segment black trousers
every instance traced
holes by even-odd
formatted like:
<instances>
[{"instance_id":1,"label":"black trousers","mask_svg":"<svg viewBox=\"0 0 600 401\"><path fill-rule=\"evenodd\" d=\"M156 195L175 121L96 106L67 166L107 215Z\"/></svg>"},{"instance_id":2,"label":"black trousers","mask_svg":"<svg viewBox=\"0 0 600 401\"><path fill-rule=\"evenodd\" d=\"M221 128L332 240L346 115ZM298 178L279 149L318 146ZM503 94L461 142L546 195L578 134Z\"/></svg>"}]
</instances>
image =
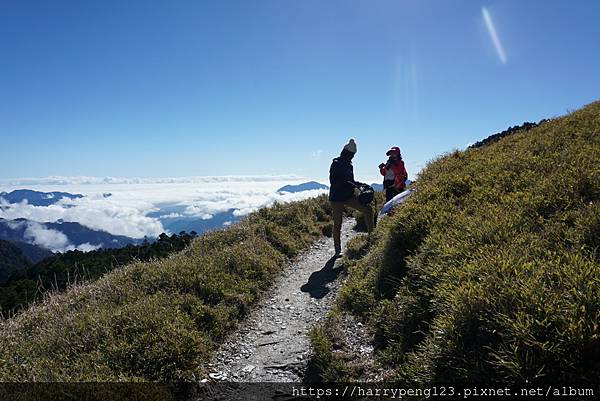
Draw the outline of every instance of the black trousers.
<instances>
[{"instance_id":1,"label":"black trousers","mask_svg":"<svg viewBox=\"0 0 600 401\"><path fill-rule=\"evenodd\" d=\"M400 193L401 191L392 186L385 189L386 202L387 202Z\"/></svg>"}]
</instances>

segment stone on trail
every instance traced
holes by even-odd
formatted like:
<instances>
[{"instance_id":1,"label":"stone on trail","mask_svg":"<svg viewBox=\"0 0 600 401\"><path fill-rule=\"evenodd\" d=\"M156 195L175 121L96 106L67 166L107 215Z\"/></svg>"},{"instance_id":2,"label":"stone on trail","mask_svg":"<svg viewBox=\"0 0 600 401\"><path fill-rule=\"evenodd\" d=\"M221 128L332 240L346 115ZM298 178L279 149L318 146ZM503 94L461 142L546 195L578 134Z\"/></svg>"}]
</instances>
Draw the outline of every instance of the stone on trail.
<instances>
[{"instance_id":1,"label":"stone on trail","mask_svg":"<svg viewBox=\"0 0 600 401\"><path fill-rule=\"evenodd\" d=\"M243 372L248 373L252 372L256 367L253 365L248 365L242 369Z\"/></svg>"}]
</instances>

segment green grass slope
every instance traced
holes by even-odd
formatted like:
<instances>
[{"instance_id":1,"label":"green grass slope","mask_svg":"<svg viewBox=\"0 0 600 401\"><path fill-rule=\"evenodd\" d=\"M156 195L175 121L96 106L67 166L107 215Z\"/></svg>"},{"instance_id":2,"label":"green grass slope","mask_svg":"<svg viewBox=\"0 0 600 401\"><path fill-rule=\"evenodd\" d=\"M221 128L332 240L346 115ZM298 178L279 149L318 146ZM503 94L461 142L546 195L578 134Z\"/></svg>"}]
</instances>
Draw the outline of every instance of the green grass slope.
<instances>
[{"instance_id":1,"label":"green grass slope","mask_svg":"<svg viewBox=\"0 0 600 401\"><path fill-rule=\"evenodd\" d=\"M351 244L350 278L341 293L340 307L366 320L377 335L379 361L394 373L390 377L408 385L439 383L597 383L600 370L600 101L564 117L550 120L528 131L516 132L488 146L450 153L430 163L422 172L416 185L417 193L392 216L381 220L371 247L359 241ZM336 338L326 324L313 335L318 349L314 359L327 380L352 379L352 372L325 337Z\"/></svg>"},{"instance_id":2,"label":"green grass slope","mask_svg":"<svg viewBox=\"0 0 600 401\"><path fill-rule=\"evenodd\" d=\"M195 236L187 233L173 234L169 236L163 233L153 243L145 242L139 245L128 245L122 248L110 249L102 249L86 252L76 250L52 255L34 264L28 263L19 269L15 269L3 279L0 273L0 313L5 316L10 316L15 314L37 300L43 298L45 292L52 291L62 291L74 283L90 282L100 277L110 271L133 261L147 261L165 257L172 253L180 251L189 245ZM1 254L1 240L0 243L0 269L2 265Z\"/></svg>"},{"instance_id":3,"label":"green grass slope","mask_svg":"<svg viewBox=\"0 0 600 401\"><path fill-rule=\"evenodd\" d=\"M330 231L329 206L325 196L310 200L262 209L230 228L206 234L196 239L187 249L160 260L134 263L108 273L93 283L70 288L67 292L53 295L12 318L0 321L0 381L120 381L143 380L172 381L197 379L203 374L206 363L217 345L245 314L248 308L271 283L286 261L311 243L325 231Z\"/></svg>"}]
</instances>

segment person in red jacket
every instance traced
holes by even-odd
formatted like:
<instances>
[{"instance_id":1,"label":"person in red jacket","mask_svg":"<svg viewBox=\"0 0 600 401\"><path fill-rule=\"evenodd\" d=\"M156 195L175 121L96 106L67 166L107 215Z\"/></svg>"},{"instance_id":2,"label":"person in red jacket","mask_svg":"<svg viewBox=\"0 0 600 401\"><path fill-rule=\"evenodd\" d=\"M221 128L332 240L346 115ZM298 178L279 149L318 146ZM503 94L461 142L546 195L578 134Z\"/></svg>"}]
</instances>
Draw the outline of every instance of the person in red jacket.
<instances>
[{"instance_id":1,"label":"person in red jacket","mask_svg":"<svg viewBox=\"0 0 600 401\"><path fill-rule=\"evenodd\" d=\"M405 189L405 182L408 177L401 154L399 147L392 147L385 153L389 157L387 162L379 165L380 172L384 177L383 185L386 192L386 202L390 200Z\"/></svg>"}]
</instances>

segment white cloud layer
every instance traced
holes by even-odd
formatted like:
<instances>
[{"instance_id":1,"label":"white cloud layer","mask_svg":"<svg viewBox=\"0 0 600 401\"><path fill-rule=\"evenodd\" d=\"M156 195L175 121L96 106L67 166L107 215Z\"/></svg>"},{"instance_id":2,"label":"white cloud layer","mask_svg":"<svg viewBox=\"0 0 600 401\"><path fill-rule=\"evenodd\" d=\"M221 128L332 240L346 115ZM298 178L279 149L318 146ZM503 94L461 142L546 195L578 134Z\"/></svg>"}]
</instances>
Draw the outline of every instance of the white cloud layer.
<instances>
[{"instance_id":1,"label":"white cloud layer","mask_svg":"<svg viewBox=\"0 0 600 401\"><path fill-rule=\"evenodd\" d=\"M275 202L284 203L308 198L327 192L323 190L316 190L293 193L277 194L277 189L288 184L298 184L309 180L291 176L243 176L239 177L186 177L182 178L148 179L76 177L56 177L29 179L15 179L9 184L0 180L0 192L23 188L47 192L60 190L67 192L85 194L84 198L70 200L64 199L57 203L46 207L33 206L26 203L14 204L0 208L0 218L9 219L23 218L39 222L54 222L60 219L67 222L77 222L90 228L135 238L154 237L165 231L159 218L148 217L148 213L155 212L163 219L182 217L193 217L203 219L210 219L216 214L233 210L234 216L244 216L262 207L271 205ZM176 206L177 210L160 211ZM107 193L111 193L110 198L102 195Z\"/></svg>"},{"instance_id":2,"label":"white cloud layer","mask_svg":"<svg viewBox=\"0 0 600 401\"><path fill-rule=\"evenodd\" d=\"M93 245L89 243L80 244L78 247L71 244L66 235L59 231L52 229L50 229L39 223L34 221L30 221L26 222L10 222L9 225L13 229L25 226L24 235L24 240L32 244L37 245L55 252L63 252L76 249L86 252L100 248L102 244Z\"/></svg>"},{"instance_id":3,"label":"white cloud layer","mask_svg":"<svg viewBox=\"0 0 600 401\"><path fill-rule=\"evenodd\" d=\"M33 222L28 222L24 235L25 239L32 243L54 251L66 249L70 244L66 235L57 230L49 229L39 223Z\"/></svg>"},{"instance_id":4,"label":"white cloud layer","mask_svg":"<svg viewBox=\"0 0 600 401\"><path fill-rule=\"evenodd\" d=\"M35 206L24 202L17 204L5 205L0 212L0 217L8 220L20 218L40 222L54 222L61 220L68 222L76 222L92 229L106 231L113 234L137 238L141 238L145 235L156 236L164 231L162 225L159 220L144 216L155 208L148 202L126 202L122 203L117 200L95 196L71 200L64 200L49 206Z\"/></svg>"}]
</instances>

